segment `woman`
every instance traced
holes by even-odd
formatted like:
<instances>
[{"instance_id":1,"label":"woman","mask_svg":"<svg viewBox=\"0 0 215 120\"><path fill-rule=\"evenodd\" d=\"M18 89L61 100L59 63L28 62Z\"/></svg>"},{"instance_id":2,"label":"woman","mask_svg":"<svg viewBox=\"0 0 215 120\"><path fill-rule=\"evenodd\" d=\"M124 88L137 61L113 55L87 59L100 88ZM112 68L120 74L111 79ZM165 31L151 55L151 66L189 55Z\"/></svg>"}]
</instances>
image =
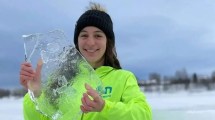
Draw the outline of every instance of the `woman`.
<instances>
[{"instance_id":1,"label":"woman","mask_svg":"<svg viewBox=\"0 0 215 120\"><path fill-rule=\"evenodd\" d=\"M87 120L146 120L151 120L151 109L147 103L144 94L140 90L135 77L130 71L122 70L119 62L116 56L115 45L115 38L113 30L113 24L111 18L99 4L91 3L90 5L90 9L83 13L78 20L75 27L74 38L74 43L76 47L94 69L104 85L105 91L101 96L93 89L89 85L85 85L87 92L83 94L82 101L80 108L85 114L83 115L82 119ZM42 65L38 65L36 72L35 73L29 63L23 63L21 66L20 77L20 81L23 86L27 87L27 81L31 80L35 80L35 77L38 77L38 72ZM37 119L42 119L46 120L50 119L37 112L34 105L30 99L28 93L24 98L24 115L26 120L34 118Z\"/></svg>"}]
</instances>

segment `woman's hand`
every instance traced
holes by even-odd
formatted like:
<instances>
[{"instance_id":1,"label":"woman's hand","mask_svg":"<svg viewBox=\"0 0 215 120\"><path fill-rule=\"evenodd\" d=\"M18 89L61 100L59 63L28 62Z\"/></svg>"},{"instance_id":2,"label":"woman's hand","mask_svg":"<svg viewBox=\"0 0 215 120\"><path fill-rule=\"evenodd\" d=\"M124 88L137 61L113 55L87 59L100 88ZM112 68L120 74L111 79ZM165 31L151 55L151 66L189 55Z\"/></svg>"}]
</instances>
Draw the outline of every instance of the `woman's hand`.
<instances>
[{"instance_id":1,"label":"woman's hand","mask_svg":"<svg viewBox=\"0 0 215 120\"><path fill-rule=\"evenodd\" d=\"M84 92L82 99L81 98L82 104L80 107L82 111L82 112L86 113L91 112L100 112L103 108L105 104L105 102L101 97L96 90L93 89L90 85L86 84L85 83L85 87L87 91L86 92L85 94Z\"/></svg>"},{"instance_id":2,"label":"woman's hand","mask_svg":"<svg viewBox=\"0 0 215 120\"><path fill-rule=\"evenodd\" d=\"M35 73L33 69L31 64L27 62L25 62L21 64L20 77L20 83L24 88L28 89L28 87L27 82L34 79Z\"/></svg>"},{"instance_id":3,"label":"woman's hand","mask_svg":"<svg viewBox=\"0 0 215 120\"><path fill-rule=\"evenodd\" d=\"M31 64L27 62L25 62L21 64L20 77L20 83L24 88L29 89L34 92L34 93L37 97L40 93L41 81L41 74L42 64L43 64L42 60L39 60L37 64L37 67L35 72L34 69L33 69Z\"/></svg>"}]
</instances>

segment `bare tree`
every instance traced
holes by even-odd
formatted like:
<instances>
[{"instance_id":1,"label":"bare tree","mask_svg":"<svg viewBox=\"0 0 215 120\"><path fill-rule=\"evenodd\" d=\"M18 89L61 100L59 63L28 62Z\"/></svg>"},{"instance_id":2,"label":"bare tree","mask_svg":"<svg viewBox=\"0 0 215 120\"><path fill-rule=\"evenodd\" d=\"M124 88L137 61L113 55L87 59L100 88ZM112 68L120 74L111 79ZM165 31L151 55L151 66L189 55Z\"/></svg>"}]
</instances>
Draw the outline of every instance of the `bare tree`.
<instances>
[{"instance_id":1,"label":"bare tree","mask_svg":"<svg viewBox=\"0 0 215 120\"><path fill-rule=\"evenodd\" d=\"M155 80L156 82L156 84L160 85L161 81L161 75L158 73L157 73L153 72L155 73L150 73L149 76L149 80Z\"/></svg>"},{"instance_id":2,"label":"bare tree","mask_svg":"<svg viewBox=\"0 0 215 120\"><path fill-rule=\"evenodd\" d=\"M212 82L215 82L215 71L213 71L211 76Z\"/></svg>"}]
</instances>

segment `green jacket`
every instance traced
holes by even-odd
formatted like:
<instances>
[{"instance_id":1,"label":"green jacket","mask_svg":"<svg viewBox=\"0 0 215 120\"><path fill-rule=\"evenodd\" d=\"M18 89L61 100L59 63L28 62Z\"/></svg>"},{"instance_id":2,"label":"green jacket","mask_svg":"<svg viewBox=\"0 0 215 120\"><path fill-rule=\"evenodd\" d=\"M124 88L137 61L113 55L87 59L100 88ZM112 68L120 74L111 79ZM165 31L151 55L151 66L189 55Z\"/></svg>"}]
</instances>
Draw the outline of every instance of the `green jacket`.
<instances>
[{"instance_id":1,"label":"green jacket","mask_svg":"<svg viewBox=\"0 0 215 120\"><path fill-rule=\"evenodd\" d=\"M130 72L125 70L120 69L118 70L111 67L105 66L103 66L96 69L96 73L102 81L105 90L102 96L102 97L105 101L105 105L102 111L100 112L94 112L88 113L83 115L83 120L150 120L152 119L152 115L150 107L147 102L143 92L141 92L136 79L134 75ZM24 98L24 108L23 106L25 120L49 120L51 119L44 116L35 109L35 105L34 104L31 100L29 95L27 93ZM64 120L70 120L68 119L70 118L66 119Z\"/></svg>"}]
</instances>

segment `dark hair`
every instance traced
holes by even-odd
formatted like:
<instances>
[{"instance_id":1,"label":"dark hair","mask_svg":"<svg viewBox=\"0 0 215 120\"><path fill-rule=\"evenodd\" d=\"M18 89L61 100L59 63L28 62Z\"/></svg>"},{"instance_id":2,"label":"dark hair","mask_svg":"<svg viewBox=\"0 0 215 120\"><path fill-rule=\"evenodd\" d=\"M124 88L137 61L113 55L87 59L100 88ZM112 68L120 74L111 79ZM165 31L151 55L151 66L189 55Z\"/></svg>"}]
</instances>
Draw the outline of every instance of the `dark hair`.
<instances>
[{"instance_id":1,"label":"dark hair","mask_svg":"<svg viewBox=\"0 0 215 120\"><path fill-rule=\"evenodd\" d=\"M110 66L116 69L121 69L121 66L119 60L117 59L117 55L114 43L113 44L113 40L107 40L106 49L104 56L105 58L104 62L104 66Z\"/></svg>"}]
</instances>

